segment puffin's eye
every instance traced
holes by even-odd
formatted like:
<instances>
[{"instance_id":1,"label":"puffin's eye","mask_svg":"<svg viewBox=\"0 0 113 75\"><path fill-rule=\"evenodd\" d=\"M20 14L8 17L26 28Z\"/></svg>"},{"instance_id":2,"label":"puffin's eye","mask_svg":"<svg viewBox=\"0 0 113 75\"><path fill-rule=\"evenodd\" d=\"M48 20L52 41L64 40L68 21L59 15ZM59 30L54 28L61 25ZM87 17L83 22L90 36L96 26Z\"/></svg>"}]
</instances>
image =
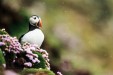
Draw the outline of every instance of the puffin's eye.
<instances>
[{"instance_id":1,"label":"puffin's eye","mask_svg":"<svg viewBox=\"0 0 113 75\"><path fill-rule=\"evenodd\" d=\"M36 17L33 18L36 19Z\"/></svg>"}]
</instances>

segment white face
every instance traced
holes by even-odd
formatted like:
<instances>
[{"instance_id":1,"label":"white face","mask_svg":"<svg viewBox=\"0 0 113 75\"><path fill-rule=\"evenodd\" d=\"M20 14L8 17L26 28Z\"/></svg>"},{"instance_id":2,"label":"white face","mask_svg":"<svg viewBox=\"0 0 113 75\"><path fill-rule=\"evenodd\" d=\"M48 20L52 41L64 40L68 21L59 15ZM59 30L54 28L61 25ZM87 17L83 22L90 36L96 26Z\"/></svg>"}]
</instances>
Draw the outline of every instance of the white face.
<instances>
[{"instance_id":1,"label":"white face","mask_svg":"<svg viewBox=\"0 0 113 75\"><path fill-rule=\"evenodd\" d=\"M31 17L30 17L29 21L31 25L36 26L36 25L40 20L41 19L37 16L33 16Z\"/></svg>"}]
</instances>

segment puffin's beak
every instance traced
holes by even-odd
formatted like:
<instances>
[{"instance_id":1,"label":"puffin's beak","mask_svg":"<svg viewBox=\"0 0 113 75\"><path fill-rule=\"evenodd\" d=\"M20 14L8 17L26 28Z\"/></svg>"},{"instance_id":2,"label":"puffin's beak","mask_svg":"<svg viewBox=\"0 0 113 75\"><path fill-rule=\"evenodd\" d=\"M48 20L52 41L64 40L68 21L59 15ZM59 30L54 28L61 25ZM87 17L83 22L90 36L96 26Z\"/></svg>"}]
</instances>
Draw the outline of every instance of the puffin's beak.
<instances>
[{"instance_id":1,"label":"puffin's beak","mask_svg":"<svg viewBox=\"0 0 113 75\"><path fill-rule=\"evenodd\" d=\"M40 18L39 23L39 27L42 27L42 22Z\"/></svg>"},{"instance_id":2,"label":"puffin's beak","mask_svg":"<svg viewBox=\"0 0 113 75\"><path fill-rule=\"evenodd\" d=\"M37 24L36 22L36 26L40 28L41 26L42 28L42 23L41 18Z\"/></svg>"}]
</instances>

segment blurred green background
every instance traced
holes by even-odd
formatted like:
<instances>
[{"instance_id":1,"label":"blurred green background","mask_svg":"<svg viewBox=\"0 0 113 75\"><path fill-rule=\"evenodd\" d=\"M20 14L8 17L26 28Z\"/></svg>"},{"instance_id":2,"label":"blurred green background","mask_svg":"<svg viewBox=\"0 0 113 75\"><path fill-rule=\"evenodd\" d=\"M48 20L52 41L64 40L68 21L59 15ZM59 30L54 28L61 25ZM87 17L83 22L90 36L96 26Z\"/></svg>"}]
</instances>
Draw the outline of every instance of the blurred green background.
<instances>
[{"instance_id":1,"label":"blurred green background","mask_svg":"<svg viewBox=\"0 0 113 75\"><path fill-rule=\"evenodd\" d=\"M43 27L41 29L45 35L45 39L42 48L47 50L49 52L49 56L51 65L51 69L55 72L59 70L60 71L65 75L113 75L113 24L113 8L112 10L113 5L113 1L111 0L0 0L0 28L5 28L8 33L12 36L16 36L19 38L20 36L28 31L28 27L29 17L32 15L39 15L41 18L43 23Z\"/></svg>"}]
</instances>

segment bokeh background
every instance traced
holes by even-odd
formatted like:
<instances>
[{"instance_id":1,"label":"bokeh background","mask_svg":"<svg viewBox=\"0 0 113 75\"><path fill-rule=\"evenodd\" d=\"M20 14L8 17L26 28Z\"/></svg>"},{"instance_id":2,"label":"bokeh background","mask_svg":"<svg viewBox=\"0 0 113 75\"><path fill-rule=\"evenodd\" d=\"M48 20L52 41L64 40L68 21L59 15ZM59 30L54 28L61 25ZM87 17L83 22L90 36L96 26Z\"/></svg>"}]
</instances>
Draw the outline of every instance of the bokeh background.
<instances>
[{"instance_id":1,"label":"bokeh background","mask_svg":"<svg viewBox=\"0 0 113 75\"><path fill-rule=\"evenodd\" d=\"M65 75L113 75L113 8L113 0L0 0L0 28L5 28L8 33L12 36L15 36L19 38L20 36L28 31L28 27L29 17L32 15L39 15L41 18L43 23L43 27L41 29L45 35L45 39L43 44L41 48L45 49L49 52L49 56L51 65L51 69L55 72L59 70L60 71Z\"/></svg>"}]
</instances>

